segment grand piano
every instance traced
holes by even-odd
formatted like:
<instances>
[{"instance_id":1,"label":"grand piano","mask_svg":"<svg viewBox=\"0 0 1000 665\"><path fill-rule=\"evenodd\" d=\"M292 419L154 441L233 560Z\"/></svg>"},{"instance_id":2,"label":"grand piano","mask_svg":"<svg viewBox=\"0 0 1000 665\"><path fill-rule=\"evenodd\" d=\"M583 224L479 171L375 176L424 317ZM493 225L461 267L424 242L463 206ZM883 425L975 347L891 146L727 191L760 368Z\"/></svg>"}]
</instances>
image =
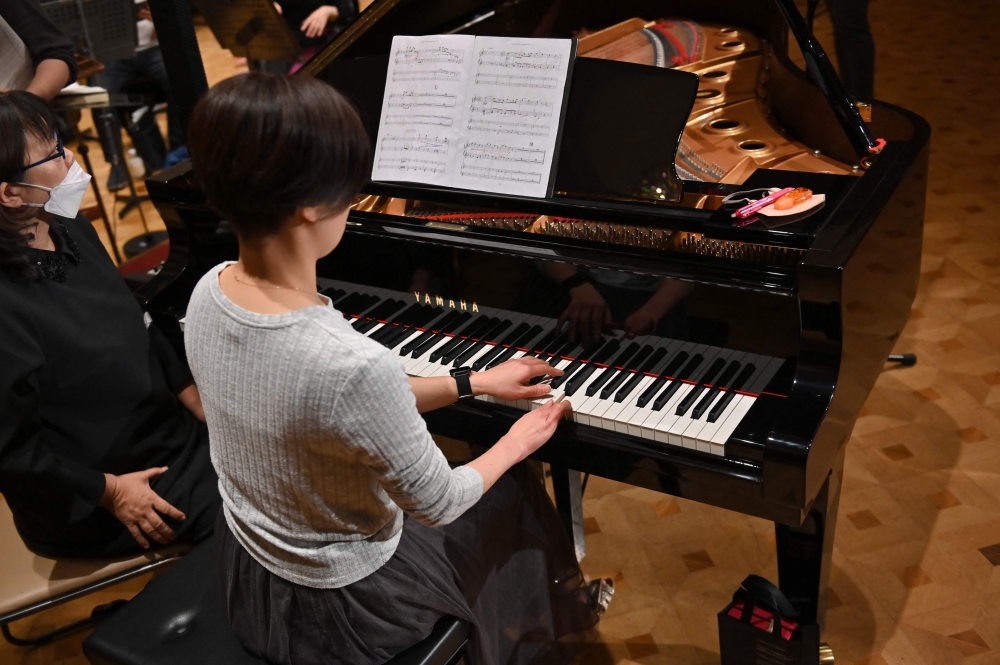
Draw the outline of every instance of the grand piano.
<instances>
[{"instance_id":1,"label":"grand piano","mask_svg":"<svg viewBox=\"0 0 1000 665\"><path fill-rule=\"evenodd\" d=\"M355 100L374 140L392 35L458 32L477 35L577 37L580 71L611 72L613 82L633 78L654 105L662 95L652 73L684 72L692 85L677 135L668 141L650 124L649 139L662 152L655 170L637 171L634 163L649 146L607 148L608 136L635 136L635 127L566 131L554 196L542 200L399 183L367 183L351 212L343 244L320 265L320 286L358 330L392 348L409 374L430 376L464 364L479 370L524 354L538 355L567 372L553 389L574 404L574 415L536 455L551 465L558 506L582 556L581 474L591 474L774 521L780 586L807 621L823 619L845 452L856 419L908 316L918 279L930 130L921 117L885 102L850 99L791 0L621 0L614 2L547 0L377 0L296 75L325 79ZM231 227L210 209L186 162L146 181L169 232L172 250L160 273L140 293L157 324L183 349L182 321L192 288L209 267L238 255ZM808 186L828 197L820 212L794 222L734 224L721 199L736 190L789 184ZM532 403L478 400L425 415L432 433L484 446L493 444ZM613 161L614 173L646 173L626 192L591 186L576 166L585 161ZM604 113L643 113L626 84L620 85L624 99L586 99L574 77L577 108L600 102ZM181 72L186 63L173 60L167 69ZM157 0L154 18L167 12Z\"/></svg>"}]
</instances>

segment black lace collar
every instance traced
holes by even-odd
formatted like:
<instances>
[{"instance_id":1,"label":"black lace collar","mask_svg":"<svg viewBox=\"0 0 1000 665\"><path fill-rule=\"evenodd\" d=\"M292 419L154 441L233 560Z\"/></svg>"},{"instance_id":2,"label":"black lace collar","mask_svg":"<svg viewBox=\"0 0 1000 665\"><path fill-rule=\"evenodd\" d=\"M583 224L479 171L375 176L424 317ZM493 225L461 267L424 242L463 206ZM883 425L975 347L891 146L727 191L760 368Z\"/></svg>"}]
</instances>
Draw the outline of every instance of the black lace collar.
<instances>
[{"instance_id":1,"label":"black lace collar","mask_svg":"<svg viewBox=\"0 0 1000 665\"><path fill-rule=\"evenodd\" d=\"M66 267L69 259L79 266L81 259L81 255L78 245L66 226L60 220L52 219L50 223L51 229L58 238L59 247L55 251L30 248L29 253L44 277L56 282L65 282L67 278Z\"/></svg>"}]
</instances>

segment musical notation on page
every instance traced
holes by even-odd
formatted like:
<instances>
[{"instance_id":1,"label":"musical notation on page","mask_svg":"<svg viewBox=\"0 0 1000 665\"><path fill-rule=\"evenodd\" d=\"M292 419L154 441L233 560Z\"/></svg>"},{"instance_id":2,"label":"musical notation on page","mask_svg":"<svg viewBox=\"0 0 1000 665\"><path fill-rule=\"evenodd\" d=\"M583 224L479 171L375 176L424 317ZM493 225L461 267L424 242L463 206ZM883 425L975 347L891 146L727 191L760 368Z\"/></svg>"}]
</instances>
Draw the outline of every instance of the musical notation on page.
<instances>
[{"instance_id":1,"label":"musical notation on page","mask_svg":"<svg viewBox=\"0 0 1000 665\"><path fill-rule=\"evenodd\" d=\"M511 122L471 119L468 124L469 131L485 132L500 134L508 134L522 136L532 136L545 137L550 134L551 128L549 125L520 122Z\"/></svg>"},{"instance_id":2,"label":"musical notation on page","mask_svg":"<svg viewBox=\"0 0 1000 665\"><path fill-rule=\"evenodd\" d=\"M552 116L554 103L550 102L526 98L489 96L473 96L471 102L471 110L473 114L490 115L512 115L523 117L543 118Z\"/></svg>"},{"instance_id":3,"label":"musical notation on page","mask_svg":"<svg viewBox=\"0 0 1000 665\"><path fill-rule=\"evenodd\" d=\"M453 118L447 116L423 114L412 114L408 115L387 115L385 121L387 124L398 125L435 125L445 127L449 127L453 125Z\"/></svg>"},{"instance_id":4,"label":"musical notation on page","mask_svg":"<svg viewBox=\"0 0 1000 665\"><path fill-rule=\"evenodd\" d=\"M409 46L395 52L395 64L422 64L427 63L431 64L442 63L463 64L465 50L443 47L421 48Z\"/></svg>"},{"instance_id":5,"label":"musical notation on page","mask_svg":"<svg viewBox=\"0 0 1000 665\"><path fill-rule=\"evenodd\" d=\"M384 157L380 159L378 164L379 168L390 169L405 172L417 172L435 174L441 174L445 173L447 164L436 161L412 158L396 158Z\"/></svg>"},{"instance_id":6,"label":"musical notation on page","mask_svg":"<svg viewBox=\"0 0 1000 665\"><path fill-rule=\"evenodd\" d=\"M391 135L385 135L379 143L382 155L389 152L418 152L445 155L449 152L449 139L445 137L418 134L401 136Z\"/></svg>"},{"instance_id":7,"label":"musical notation on page","mask_svg":"<svg viewBox=\"0 0 1000 665\"><path fill-rule=\"evenodd\" d=\"M443 69L432 70L398 71L393 73L393 82L419 81L445 81L458 82L461 76L459 72L455 72Z\"/></svg>"},{"instance_id":8,"label":"musical notation on page","mask_svg":"<svg viewBox=\"0 0 1000 665\"><path fill-rule=\"evenodd\" d=\"M433 35L421 37L393 36L372 173L372 180L405 181L530 196L546 196L551 188L554 158L573 47L572 40L488 37L461 35Z\"/></svg>"},{"instance_id":9,"label":"musical notation on page","mask_svg":"<svg viewBox=\"0 0 1000 665\"><path fill-rule=\"evenodd\" d=\"M389 95L388 106L391 108L400 108L407 109L415 107L455 108L457 101L457 96L453 94L432 92L422 93L418 93L407 91L400 92Z\"/></svg>"},{"instance_id":10,"label":"musical notation on page","mask_svg":"<svg viewBox=\"0 0 1000 665\"><path fill-rule=\"evenodd\" d=\"M557 69L561 66L562 60L560 54L540 52L531 52L524 50L509 51L505 50L483 49L479 55L479 64L482 65L509 68L549 70Z\"/></svg>"},{"instance_id":11,"label":"musical notation on page","mask_svg":"<svg viewBox=\"0 0 1000 665\"><path fill-rule=\"evenodd\" d=\"M559 79L552 77L525 75L495 74L488 73L478 73L474 82L481 85L492 85L514 87L538 88L555 90L559 85Z\"/></svg>"},{"instance_id":12,"label":"musical notation on page","mask_svg":"<svg viewBox=\"0 0 1000 665\"><path fill-rule=\"evenodd\" d=\"M502 144L467 142L463 151L463 157L503 161L513 161L539 164L544 163L546 150L537 148L523 148Z\"/></svg>"},{"instance_id":13,"label":"musical notation on page","mask_svg":"<svg viewBox=\"0 0 1000 665\"><path fill-rule=\"evenodd\" d=\"M463 164L461 171L461 175L468 177L498 181L503 181L534 184L541 184L541 173L489 167L477 166Z\"/></svg>"}]
</instances>

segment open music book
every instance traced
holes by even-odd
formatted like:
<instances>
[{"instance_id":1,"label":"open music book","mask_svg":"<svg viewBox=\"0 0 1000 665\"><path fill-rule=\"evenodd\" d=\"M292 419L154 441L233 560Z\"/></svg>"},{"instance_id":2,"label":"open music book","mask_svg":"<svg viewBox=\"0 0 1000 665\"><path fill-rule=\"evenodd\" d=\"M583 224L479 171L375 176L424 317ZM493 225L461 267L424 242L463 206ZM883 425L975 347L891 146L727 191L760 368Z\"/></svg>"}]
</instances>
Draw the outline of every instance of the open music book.
<instances>
[{"instance_id":1,"label":"open music book","mask_svg":"<svg viewBox=\"0 0 1000 665\"><path fill-rule=\"evenodd\" d=\"M575 40L436 35L420 37L397 36L393 39L371 179L378 181L407 181L489 192L539 197L552 196L553 172L568 93L568 82L575 52Z\"/></svg>"}]
</instances>

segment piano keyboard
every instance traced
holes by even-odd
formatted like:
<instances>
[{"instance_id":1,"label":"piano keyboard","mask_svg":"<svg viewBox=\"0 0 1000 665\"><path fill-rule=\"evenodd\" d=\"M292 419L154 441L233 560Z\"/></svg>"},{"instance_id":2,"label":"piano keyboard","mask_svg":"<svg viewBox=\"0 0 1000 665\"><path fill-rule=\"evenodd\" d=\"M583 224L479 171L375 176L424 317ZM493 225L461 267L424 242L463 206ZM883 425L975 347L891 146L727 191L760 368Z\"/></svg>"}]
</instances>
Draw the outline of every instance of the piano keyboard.
<instances>
[{"instance_id":1,"label":"piano keyboard","mask_svg":"<svg viewBox=\"0 0 1000 665\"><path fill-rule=\"evenodd\" d=\"M620 331L584 348L555 330L556 319L482 307L475 312L426 304L411 294L323 279L322 291L357 331L393 350L408 375L426 377L447 375L451 369L467 365L476 371L486 370L508 360L531 355L545 360L565 373L551 380L552 394L536 400L502 401L486 395L476 398L530 412L552 398L570 401L573 421L665 444L724 456L725 444L782 365L783 359L655 336L625 339Z\"/></svg>"}]
</instances>

